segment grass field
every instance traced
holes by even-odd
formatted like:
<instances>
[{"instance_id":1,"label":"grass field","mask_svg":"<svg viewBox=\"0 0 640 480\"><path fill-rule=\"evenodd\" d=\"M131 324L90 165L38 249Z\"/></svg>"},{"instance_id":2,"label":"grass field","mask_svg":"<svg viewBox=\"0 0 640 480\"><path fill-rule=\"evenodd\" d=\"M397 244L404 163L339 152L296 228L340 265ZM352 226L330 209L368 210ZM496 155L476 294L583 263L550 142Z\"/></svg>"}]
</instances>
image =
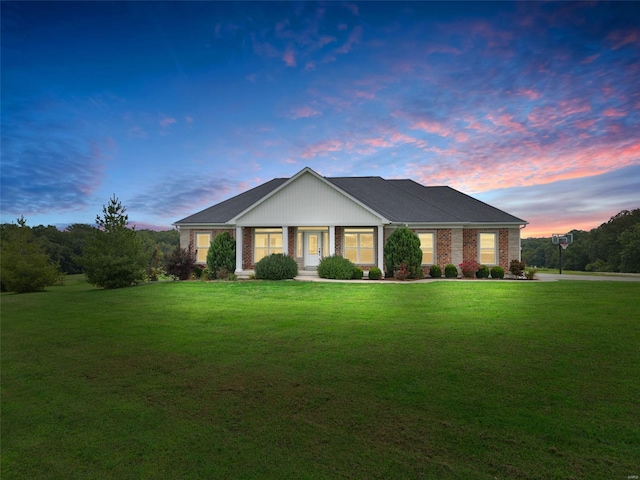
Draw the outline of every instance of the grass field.
<instances>
[{"instance_id":1,"label":"grass field","mask_svg":"<svg viewBox=\"0 0 640 480\"><path fill-rule=\"evenodd\" d=\"M291 282L161 283L111 291L95 290L77 278L41 294L2 295L2 479L297 478L621 479L640 474L640 283L588 282L481 282L447 281L422 284L356 284Z\"/></svg>"}]
</instances>

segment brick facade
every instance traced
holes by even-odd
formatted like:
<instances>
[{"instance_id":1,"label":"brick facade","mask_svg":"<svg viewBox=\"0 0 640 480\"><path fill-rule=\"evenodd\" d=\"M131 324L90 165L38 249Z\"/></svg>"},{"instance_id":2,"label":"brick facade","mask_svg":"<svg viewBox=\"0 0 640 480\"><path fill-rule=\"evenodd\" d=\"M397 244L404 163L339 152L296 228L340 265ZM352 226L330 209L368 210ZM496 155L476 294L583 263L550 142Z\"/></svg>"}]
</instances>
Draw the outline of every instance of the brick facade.
<instances>
[{"instance_id":1,"label":"brick facade","mask_svg":"<svg viewBox=\"0 0 640 480\"><path fill-rule=\"evenodd\" d=\"M498 264L507 270L511 259L520 259L520 251L514 251L519 244L519 229L513 228L483 229L470 229L464 228L450 229L446 228L436 229L411 229L416 233L433 233L435 237L435 248L436 264L442 267L450 263L457 264L464 260L479 259L479 233L496 233L498 244L497 248ZM225 229L191 229L181 232L181 248L190 248L195 256L195 238L198 233L210 233L212 241L217 235L226 232L235 238L236 229L229 228ZM245 226L242 230L242 267L245 271L254 269L253 256L253 240L255 228ZM289 227L287 240L288 255L296 260L301 266L304 262L303 258L298 258L296 254L298 231L296 227ZM343 255L343 244L345 227L336 225L334 250L336 254ZM378 264L378 227L374 227L374 265ZM383 232L383 243L387 241L394 229L386 227ZM358 265L367 271L372 265ZM422 269L428 274L429 265ZM184 240L188 240L188 245L184 245Z\"/></svg>"}]
</instances>

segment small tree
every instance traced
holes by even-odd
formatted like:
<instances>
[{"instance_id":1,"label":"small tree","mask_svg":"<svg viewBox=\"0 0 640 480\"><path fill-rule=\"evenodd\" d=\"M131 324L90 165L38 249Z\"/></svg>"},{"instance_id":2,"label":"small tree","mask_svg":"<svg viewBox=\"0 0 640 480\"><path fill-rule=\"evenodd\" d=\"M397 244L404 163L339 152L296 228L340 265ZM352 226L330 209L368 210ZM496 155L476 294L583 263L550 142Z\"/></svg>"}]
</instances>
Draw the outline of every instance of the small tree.
<instances>
[{"instance_id":1,"label":"small tree","mask_svg":"<svg viewBox=\"0 0 640 480\"><path fill-rule=\"evenodd\" d=\"M422 252L419 237L407 227L402 227L395 230L389 237L384 247L385 264L387 276L395 276L396 272L402 267L402 275L406 278L422 278L423 274L421 266L422 260Z\"/></svg>"},{"instance_id":2,"label":"small tree","mask_svg":"<svg viewBox=\"0 0 640 480\"><path fill-rule=\"evenodd\" d=\"M19 293L26 293L43 291L46 286L54 285L59 281L60 277L57 267L51 260L42 243L35 238L31 229L26 224L26 220L22 216L17 222L17 228L7 229L3 228L0 257L1 261L0 278L3 287L8 291Z\"/></svg>"},{"instance_id":3,"label":"small tree","mask_svg":"<svg viewBox=\"0 0 640 480\"><path fill-rule=\"evenodd\" d=\"M143 250L141 241L137 238L135 230L127 228L128 220L128 215L125 214L126 210L114 195L107 206L103 206L103 216L96 216L96 222L99 228L94 230L94 235L88 239L82 262L89 283L108 289L128 286L144 281L148 261Z\"/></svg>"},{"instance_id":4,"label":"small tree","mask_svg":"<svg viewBox=\"0 0 640 480\"><path fill-rule=\"evenodd\" d=\"M165 259L165 269L166 273L176 279L183 280L187 280L189 279L194 268L195 260L193 255L190 250L181 249L178 245Z\"/></svg>"},{"instance_id":5,"label":"small tree","mask_svg":"<svg viewBox=\"0 0 640 480\"><path fill-rule=\"evenodd\" d=\"M229 272L235 272L236 243L232 236L227 232L223 232L215 237L211 244L207 254L206 260L209 271L213 273L218 278L226 278Z\"/></svg>"}]
</instances>

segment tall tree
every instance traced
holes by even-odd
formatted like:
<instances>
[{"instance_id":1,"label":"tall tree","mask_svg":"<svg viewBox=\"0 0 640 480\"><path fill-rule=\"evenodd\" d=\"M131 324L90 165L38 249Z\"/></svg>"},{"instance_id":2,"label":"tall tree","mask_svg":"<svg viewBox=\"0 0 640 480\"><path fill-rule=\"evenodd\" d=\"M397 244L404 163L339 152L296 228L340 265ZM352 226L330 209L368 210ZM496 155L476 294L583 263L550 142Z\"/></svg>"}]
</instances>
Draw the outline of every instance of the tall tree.
<instances>
[{"instance_id":1,"label":"tall tree","mask_svg":"<svg viewBox=\"0 0 640 480\"><path fill-rule=\"evenodd\" d=\"M105 288L120 288L142 282L145 277L145 271L147 260L143 250L141 241L137 236L134 228L128 229L128 216L125 208L114 194L107 205L103 207L103 214L96 217L97 228L87 242L82 261L88 281L97 286Z\"/></svg>"},{"instance_id":2,"label":"tall tree","mask_svg":"<svg viewBox=\"0 0 640 480\"><path fill-rule=\"evenodd\" d=\"M2 230L0 260L1 258L0 279L3 288L9 291L20 293L25 293L43 291L46 286L55 285L60 278L57 266L51 259L40 239L35 237L31 228L26 225L26 220L22 216L18 221L17 226L3 226Z\"/></svg>"}]
</instances>

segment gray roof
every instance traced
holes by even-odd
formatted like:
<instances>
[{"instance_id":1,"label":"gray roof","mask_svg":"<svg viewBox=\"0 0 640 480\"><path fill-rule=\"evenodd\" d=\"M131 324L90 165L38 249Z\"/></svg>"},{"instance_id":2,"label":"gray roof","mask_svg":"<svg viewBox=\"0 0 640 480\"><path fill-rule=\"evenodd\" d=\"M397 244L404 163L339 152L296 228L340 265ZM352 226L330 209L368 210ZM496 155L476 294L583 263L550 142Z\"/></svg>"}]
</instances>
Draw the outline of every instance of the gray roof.
<instances>
[{"instance_id":1,"label":"gray roof","mask_svg":"<svg viewBox=\"0 0 640 480\"><path fill-rule=\"evenodd\" d=\"M371 209L395 223L508 223L523 224L528 223L523 220L447 186L437 186L427 187L409 179L387 180L380 177L325 177L326 180ZM224 224L286 182L288 178L277 178L181 220L175 224Z\"/></svg>"}]
</instances>

